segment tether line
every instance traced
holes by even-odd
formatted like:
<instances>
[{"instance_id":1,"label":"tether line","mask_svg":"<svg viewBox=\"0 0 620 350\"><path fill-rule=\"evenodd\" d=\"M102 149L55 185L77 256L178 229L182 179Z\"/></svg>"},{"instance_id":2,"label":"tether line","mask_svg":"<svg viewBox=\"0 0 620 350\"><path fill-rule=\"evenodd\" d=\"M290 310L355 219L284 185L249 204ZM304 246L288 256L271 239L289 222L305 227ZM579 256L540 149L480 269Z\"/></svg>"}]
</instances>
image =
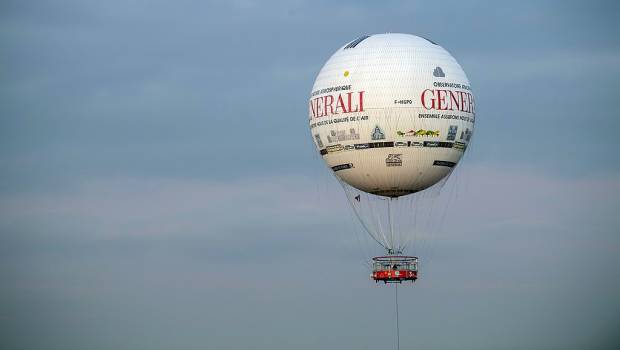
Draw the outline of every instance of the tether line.
<instances>
[{"instance_id":1,"label":"tether line","mask_svg":"<svg viewBox=\"0 0 620 350\"><path fill-rule=\"evenodd\" d=\"M399 326L399 320L398 301L398 283L395 283L395 294L396 314L396 325L397 345L397 350L401 349L400 348Z\"/></svg>"}]
</instances>

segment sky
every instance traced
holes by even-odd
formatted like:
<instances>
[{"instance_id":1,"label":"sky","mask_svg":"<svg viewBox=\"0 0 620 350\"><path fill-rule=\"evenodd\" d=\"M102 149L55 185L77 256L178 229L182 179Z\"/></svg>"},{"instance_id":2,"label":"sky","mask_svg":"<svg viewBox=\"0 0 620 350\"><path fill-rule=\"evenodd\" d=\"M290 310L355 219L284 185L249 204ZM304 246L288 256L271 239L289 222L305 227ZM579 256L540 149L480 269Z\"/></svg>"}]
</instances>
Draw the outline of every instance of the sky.
<instances>
[{"instance_id":1,"label":"sky","mask_svg":"<svg viewBox=\"0 0 620 350\"><path fill-rule=\"evenodd\" d=\"M401 348L436 349L612 349L620 347L620 269L617 264L620 248L620 168L617 155L619 122L616 85L620 82L620 6L614 1L387 1L375 2L353 1L10 1L0 3L0 346L12 349L370 349L395 347L393 288L373 284L356 241L359 233L343 192L314 150L307 124L307 101L315 76L334 50L363 34L399 32L426 36L451 52L467 73L477 100L476 132L465 159L447 185L456 196L438 199L450 208L432 243L432 254L415 285L399 287Z\"/></svg>"}]
</instances>

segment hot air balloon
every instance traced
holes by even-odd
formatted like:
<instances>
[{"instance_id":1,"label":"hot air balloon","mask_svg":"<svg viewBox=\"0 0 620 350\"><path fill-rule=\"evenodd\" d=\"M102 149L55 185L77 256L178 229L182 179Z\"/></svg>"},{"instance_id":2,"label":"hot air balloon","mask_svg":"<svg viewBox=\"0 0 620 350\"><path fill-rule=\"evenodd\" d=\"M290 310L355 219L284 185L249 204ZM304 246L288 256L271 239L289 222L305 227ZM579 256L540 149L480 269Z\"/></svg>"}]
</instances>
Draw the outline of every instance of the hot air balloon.
<instances>
[{"instance_id":1,"label":"hot air balloon","mask_svg":"<svg viewBox=\"0 0 620 350\"><path fill-rule=\"evenodd\" d=\"M372 277L376 282L396 283L418 279L418 256L407 255L415 246L416 228L412 207L425 204L422 194L444 182L455 168L467 148L474 130L475 114L475 102L467 76L454 58L444 48L429 40L415 35L391 33L361 36L341 47L328 59L316 78L309 101L309 124L314 144L323 160L343 186L350 204L365 230L384 253L372 259Z\"/></svg>"}]
</instances>

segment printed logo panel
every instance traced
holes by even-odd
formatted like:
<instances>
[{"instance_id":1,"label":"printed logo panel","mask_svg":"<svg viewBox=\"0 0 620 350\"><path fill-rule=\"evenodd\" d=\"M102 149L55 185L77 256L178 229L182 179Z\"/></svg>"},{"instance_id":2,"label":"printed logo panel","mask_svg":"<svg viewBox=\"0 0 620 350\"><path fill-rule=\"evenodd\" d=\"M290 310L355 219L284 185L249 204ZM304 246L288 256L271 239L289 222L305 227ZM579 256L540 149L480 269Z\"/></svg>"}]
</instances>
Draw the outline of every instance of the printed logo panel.
<instances>
[{"instance_id":1,"label":"printed logo panel","mask_svg":"<svg viewBox=\"0 0 620 350\"><path fill-rule=\"evenodd\" d=\"M457 164L455 162L439 160L435 160L433 163L433 165L438 166L453 167Z\"/></svg>"},{"instance_id":2,"label":"printed logo panel","mask_svg":"<svg viewBox=\"0 0 620 350\"><path fill-rule=\"evenodd\" d=\"M342 164L331 167L334 172L335 172L339 171L353 168L353 164L352 163L348 163L346 164Z\"/></svg>"},{"instance_id":3,"label":"printed logo panel","mask_svg":"<svg viewBox=\"0 0 620 350\"><path fill-rule=\"evenodd\" d=\"M402 166L402 154L388 154L388 156L386 159L386 166L391 167L398 166Z\"/></svg>"}]
</instances>

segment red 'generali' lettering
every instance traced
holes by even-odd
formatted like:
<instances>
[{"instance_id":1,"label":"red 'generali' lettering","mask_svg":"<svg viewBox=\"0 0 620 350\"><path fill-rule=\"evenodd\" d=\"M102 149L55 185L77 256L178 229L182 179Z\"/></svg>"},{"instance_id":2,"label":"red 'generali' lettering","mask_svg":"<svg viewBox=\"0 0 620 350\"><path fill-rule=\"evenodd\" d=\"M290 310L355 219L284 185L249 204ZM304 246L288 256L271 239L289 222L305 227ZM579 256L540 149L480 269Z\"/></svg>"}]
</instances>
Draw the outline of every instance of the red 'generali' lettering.
<instances>
[{"instance_id":1,"label":"red 'generali' lettering","mask_svg":"<svg viewBox=\"0 0 620 350\"><path fill-rule=\"evenodd\" d=\"M438 89L425 89L421 95L421 101L424 108L428 110L434 109L437 110L445 110L454 111L454 110L471 113L475 113L475 105L473 96L471 93L464 91L442 90Z\"/></svg>"},{"instance_id":2,"label":"red 'generali' lettering","mask_svg":"<svg viewBox=\"0 0 620 350\"><path fill-rule=\"evenodd\" d=\"M360 91L358 92L353 92L341 93L337 95L327 95L314 98L310 100L310 110L311 118L317 118L324 117L329 115L350 113L357 112L364 112L364 95L365 91Z\"/></svg>"}]
</instances>

